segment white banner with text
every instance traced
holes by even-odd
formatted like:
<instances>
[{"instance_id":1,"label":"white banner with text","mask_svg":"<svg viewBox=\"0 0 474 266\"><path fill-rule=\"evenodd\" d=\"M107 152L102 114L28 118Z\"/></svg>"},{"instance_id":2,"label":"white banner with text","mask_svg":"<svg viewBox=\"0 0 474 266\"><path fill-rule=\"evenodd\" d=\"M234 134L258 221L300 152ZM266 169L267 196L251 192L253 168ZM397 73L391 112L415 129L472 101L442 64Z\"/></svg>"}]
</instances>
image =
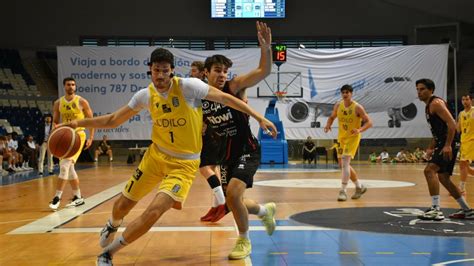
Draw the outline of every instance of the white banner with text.
<instances>
[{"instance_id":1,"label":"white banner with text","mask_svg":"<svg viewBox=\"0 0 474 266\"><path fill-rule=\"evenodd\" d=\"M424 103L417 99L415 80L423 78L432 79L436 85L435 94L445 98L447 90L447 67L448 45L421 45L409 46L342 49L288 49L287 62L279 67L273 65L272 73L257 85L247 89L249 104L263 114L275 92L280 92L288 97L276 104L285 129L286 139L303 139L309 136L320 139L334 138L337 134L337 120L331 133L325 134L322 129L335 103L341 99L339 90L342 85L349 84L354 88L353 99L363 105L374 122L374 127L363 134L363 138L408 138L429 137L430 133L424 115ZM148 86L150 78L147 74L149 56L156 47L58 47L58 96L64 95L62 80L66 77L74 77L77 83L77 94L88 100L95 116L113 112L126 104L137 91ZM210 51L197 51L182 49L168 48L175 56L175 75L183 77L189 76L192 61L204 61L206 57L215 54L222 54L233 60L233 65L228 74L229 79L249 72L258 66L260 55L260 48L253 48ZM117 128L96 130L96 140L106 133L111 140L124 139L150 139L151 131L150 116L147 111L143 111ZM251 119L252 130L257 134L258 124Z\"/></svg>"}]
</instances>

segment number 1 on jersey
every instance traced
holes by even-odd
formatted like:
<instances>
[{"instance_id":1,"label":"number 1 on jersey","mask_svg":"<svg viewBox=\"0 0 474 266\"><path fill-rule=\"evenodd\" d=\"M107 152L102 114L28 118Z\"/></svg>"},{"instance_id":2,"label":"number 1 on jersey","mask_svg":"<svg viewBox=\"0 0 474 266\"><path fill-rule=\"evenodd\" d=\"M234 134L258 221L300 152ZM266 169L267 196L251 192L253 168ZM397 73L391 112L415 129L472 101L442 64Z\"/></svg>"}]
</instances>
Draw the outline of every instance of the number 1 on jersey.
<instances>
[{"instance_id":1,"label":"number 1 on jersey","mask_svg":"<svg viewBox=\"0 0 474 266\"><path fill-rule=\"evenodd\" d=\"M170 131L169 133L170 135L171 143L174 143L174 137L173 132Z\"/></svg>"}]
</instances>

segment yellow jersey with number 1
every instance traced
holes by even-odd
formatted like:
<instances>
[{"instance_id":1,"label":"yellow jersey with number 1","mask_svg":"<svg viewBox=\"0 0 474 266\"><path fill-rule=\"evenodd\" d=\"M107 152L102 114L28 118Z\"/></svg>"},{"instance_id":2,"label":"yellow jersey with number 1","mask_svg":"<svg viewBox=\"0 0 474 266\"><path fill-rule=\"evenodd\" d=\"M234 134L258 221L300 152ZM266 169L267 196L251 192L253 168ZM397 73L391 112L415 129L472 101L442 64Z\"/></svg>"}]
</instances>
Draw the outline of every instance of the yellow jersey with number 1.
<instances>
[{"instance_id":1,"label":"yellow jersey with number 1","mask_svg":"<svg viewBox=\"0 0 474 266\"><path fill-rule=\"evenodd\" d=\"M150 95L150 105L149 109L153 121L152 136L152 140L163 152L180 157L192 156L194 158L199 155L202 147L202 138L201 134L202 128L202 108L190 106L186 101L183 95L182 89L179 85L179 77L174 77L170 88L166 97L158 93L151 83L148 88Z\"/></svg>"}]
</instances>

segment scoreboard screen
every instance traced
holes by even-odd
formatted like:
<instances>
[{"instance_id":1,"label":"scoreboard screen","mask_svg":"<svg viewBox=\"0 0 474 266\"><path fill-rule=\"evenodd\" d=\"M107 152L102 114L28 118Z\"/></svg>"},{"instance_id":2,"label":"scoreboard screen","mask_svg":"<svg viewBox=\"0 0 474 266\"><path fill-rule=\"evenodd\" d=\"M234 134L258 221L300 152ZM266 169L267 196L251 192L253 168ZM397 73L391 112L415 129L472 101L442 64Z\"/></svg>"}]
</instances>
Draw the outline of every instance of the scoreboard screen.
<instances>
[{"instance_id":1,"label":"scoreboard screen","mask_svg":"<svg viewBox=\"0 0 474 266\"><path fill-rule=\"evenodd\" d=\"M211 0L211 17L214 18L280 18L285 18L285 0Z\"/></svg>"}]
</instances>

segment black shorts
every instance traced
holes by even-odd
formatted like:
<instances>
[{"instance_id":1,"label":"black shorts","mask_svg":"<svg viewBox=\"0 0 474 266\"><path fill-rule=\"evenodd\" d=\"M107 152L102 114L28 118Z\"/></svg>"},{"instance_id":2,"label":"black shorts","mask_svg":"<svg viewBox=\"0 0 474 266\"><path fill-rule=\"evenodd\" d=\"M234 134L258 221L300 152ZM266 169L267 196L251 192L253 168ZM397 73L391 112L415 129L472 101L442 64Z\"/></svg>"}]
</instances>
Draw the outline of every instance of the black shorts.
<instances>
[{"instance_id":1,"label":"black shorts","mask_svg":"<svg viewBox=\"0 0 474 266\"><path fill-rule=\"evenodd\" d=\"M204 166L215 165L220 165L224 156L225 149L224 144L219 142L214 138L210 136L206 135L203 135L202 139L203 143L203 146L201 151L200 160L200 168Z\"/></svg>"},{"instance_id":2,"label":"black shorts","mask_svg":"<svg viewBox=\"0 0 474 266\"><path fill-rule=\"evenodd\" d=\"M433 163L439 167L438 173L448 173L451 177L456 162L457 152L458 154L459 147L458 143L453 141L452 148L452 159L447 161L443 157L442 150L444 146L444 144L440 144L436 145L429 163Z\"/></svg>"},{"instance_id":3,"label":"black shorts","mask_svg":"<svg viewBox=\"0 0 474 266\"><path fill-rule=\"evenodd\" d=\"M259 149L249 154L245 154L238 158L233 160L228 161L221 165L221 181L226 181L226 184L228 184L232 178L236 178L246 183L248 189L253 186L253 178L260 164L260 151Z\"/></svg>"}]
</instances>

